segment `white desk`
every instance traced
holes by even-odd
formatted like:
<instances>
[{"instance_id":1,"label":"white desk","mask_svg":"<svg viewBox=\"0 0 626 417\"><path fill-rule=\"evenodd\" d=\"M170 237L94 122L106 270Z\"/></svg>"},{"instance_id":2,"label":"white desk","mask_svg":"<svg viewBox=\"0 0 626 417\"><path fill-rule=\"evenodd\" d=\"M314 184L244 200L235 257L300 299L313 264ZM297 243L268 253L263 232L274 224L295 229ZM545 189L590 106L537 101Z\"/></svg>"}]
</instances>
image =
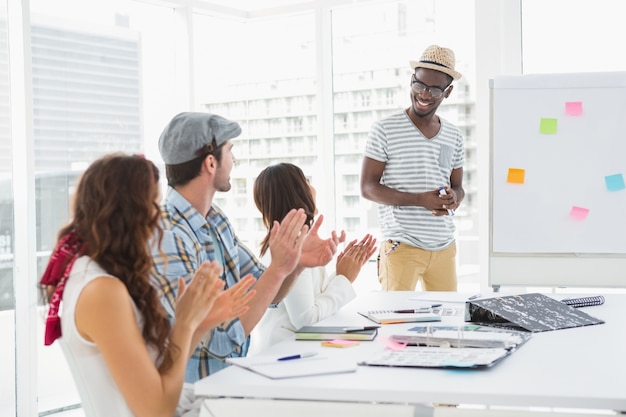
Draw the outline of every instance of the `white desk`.
<instances>
[{"instance_id":1,"label":"white desk","mask_svg":"<svg viewBox=\"0 0 626 417\"><path fill-rule=\"evenodd\" d=\"M533 334L532 338L517 351L492 368L481 370L462 370L391 368L360 366L355 373L276 380L271 380L243 369L232 366L197 382L195 388L197 395L212 397L216 396L278 399L392 403L405 404L471 404L513 407L544 407L626 411L626 294L606 295L605 305L583 308L588 314L606 320L605 324ZM372 323L356 314L357 310L406 307L418 302L408 300L425 293L393 292L373 292L352 302L338 313L320 323L328 325L355 325ZM343 356L347 362L362 360L385 347L378 341L363 342L357 347L342 349L321 346L319 341L293 341L277 344L264 353L289 354L306 351L317 351L329 356ZM384 325L378 334L389 335L396 329L413 327L416 323ZM463 323L463 315L444 317L442 324ZM441 298L450 297L460 298L459 294L441 293ZM443 305L464 309L464 303L448 304Z\"/></svg>"}]
</instances>

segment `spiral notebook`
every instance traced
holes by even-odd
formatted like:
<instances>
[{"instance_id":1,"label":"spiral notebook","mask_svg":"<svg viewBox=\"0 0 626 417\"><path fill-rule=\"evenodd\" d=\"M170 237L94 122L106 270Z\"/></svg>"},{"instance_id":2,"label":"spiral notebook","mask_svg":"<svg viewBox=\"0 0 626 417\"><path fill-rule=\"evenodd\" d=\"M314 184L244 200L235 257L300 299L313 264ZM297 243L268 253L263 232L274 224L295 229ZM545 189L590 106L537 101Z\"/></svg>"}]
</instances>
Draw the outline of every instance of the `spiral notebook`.
<instances>
[{"instance_id":1,"label":"spiral notebook","mask_svg":"<svg viewBox=\"0 0 626 417\"><path fill-rule=\"evenodd\" d=\"M421 325L410 329L398 332L390 336L391 340L396 342L419 346L467 348L496 348L515 349L530 339L533 333L506 329L500 329L488 326L472 325L455 326L445 325Z\"/></svg>"},{"instance_id":2,"label":"spiral notebook","mask_svg":"<svg viewBox=\"0 0 626 417\"><path fill-rule=\"evenodd\" d=\"M581 307L601 305L603 304L605 300L603 296L599 295L597 296L582 297L572 298L566 298L561 300L561 302L573 307L577 308Z\"/></svg>"},{"instance_id":3,"label":"spiral notebook","mask_svg":"<svg viewBox=\"0 0 626 417\"><path fill-rule=\"evenodd\" d=\"M430 308L423 308L425 309L405 310L380 310L358 311L359 314L377 323L382 324L404 323L409 322L426 322L441 321L441 317L440 314L436 313Z\"/></svg>"}]
</instances>

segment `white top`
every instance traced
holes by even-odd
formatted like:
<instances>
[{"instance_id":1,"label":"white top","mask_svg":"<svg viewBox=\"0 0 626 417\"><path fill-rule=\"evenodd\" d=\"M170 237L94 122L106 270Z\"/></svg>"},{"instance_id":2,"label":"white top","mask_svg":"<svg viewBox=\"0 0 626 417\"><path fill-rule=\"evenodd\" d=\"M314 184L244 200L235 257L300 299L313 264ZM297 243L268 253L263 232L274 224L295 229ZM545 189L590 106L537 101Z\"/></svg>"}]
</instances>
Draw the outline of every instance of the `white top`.
<instances>
[{"instance_id":1,"label":"white top","mask_svg":"<svg viewBox=\"0 0 626 417\"><path fill-rule=\"evenodd\" d=\"M291 338L298 329L304 326L311 325L335 313L343 306L356 297L356 293L351 282L344 275L331 274L327 277L323 266L314 268L307 268L299 275L288 294L276 308L269 308L259 323L252 332L250 354L257 353L269 346L285 339Z\"/></svg>"},{"instance_id":2,"label":"white top","mask_svg":"<svg viewBox=\"0 0 626 417\"><path fill-rule=\"evenodd\" d=\"M84 287L95 278L105 276L116 279L107 273L96 263L88 257L84 256L76 260L66 284L63 295L61 320L62 336L59 341L79 392L84 412L87 417L132 417L133 415L112 377L101 353L95 344L86 340L79 334L75 324L74 315L76 303ZM140 328L143 327L143 319L132 299L131 300L136 320ZM155 352L151 349L151 357L156 358Z\"/></svg>"},{"instance_id":3,"label":"white top","mask_svg":"<svg viewBox=\"0 0 626 417\"><path fill-rule=\"evenodd\" d=\"M381 184L399 191L411 193L420 193L434 190L438 187L449 186L452 171L464 165L464 140L460 130L449 122L440 117L441 125L439 132L428 140L409 118L404 110L374 123L368 137L364 155L374 160L386 163L380 180ZM433 216L430 210L423 207L385 205L379 203L378 208L380 226L384 239L390 239L428 250L441 250L451 245L454 240L455 227L451 216Z\"/></svg>"}]
</instances>

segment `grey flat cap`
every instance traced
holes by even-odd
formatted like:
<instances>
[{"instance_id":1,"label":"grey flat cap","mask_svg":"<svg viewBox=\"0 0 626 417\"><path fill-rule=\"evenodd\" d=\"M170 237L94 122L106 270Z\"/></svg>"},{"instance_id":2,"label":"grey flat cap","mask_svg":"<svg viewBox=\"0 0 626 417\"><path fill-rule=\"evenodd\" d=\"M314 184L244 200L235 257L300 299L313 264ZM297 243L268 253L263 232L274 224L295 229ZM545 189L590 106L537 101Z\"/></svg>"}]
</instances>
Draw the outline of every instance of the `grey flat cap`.
<instances>
[{"instance_id":1,"label":"grey flat cap","mask_svg":"<svg viewBox=\"0 0 626 417\"><path fill-rule=\"evenodd\" d=\"M184 112L175 116L164 129L159 139L159 151L164 162L168 165L174 165L187 162L201 156L197 153L204 147L211 144L214 137L218 146L230 139L237 137L241 134L241 129L238 123L214 114L198 112Z\"/></svg>"}]
</instances>

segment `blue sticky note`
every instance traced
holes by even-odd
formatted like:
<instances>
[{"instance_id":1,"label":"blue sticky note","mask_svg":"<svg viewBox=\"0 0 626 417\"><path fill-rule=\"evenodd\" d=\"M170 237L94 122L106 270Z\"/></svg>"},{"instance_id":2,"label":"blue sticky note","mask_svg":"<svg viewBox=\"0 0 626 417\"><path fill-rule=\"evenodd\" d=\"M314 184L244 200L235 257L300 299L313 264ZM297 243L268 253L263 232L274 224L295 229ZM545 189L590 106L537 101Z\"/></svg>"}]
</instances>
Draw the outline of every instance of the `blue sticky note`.
<instances>
[{"instance_id":1,"label":"blue sticky note","mask_svg":"<svg viewBox=\"0 0 626 417\"><path fill-rule=\"evenodd\" d=\"M479 365L475 362L471 361L466 361L458 360L456 361L446 361L441 363L441 366L444 367L467 368L470 368Z\"/></svg>"},{"instance_id":2,"label":"blue sticky note","mask_svg":"<svg viewBox=\"0 0 626 417\"><path fill-rule=\"evenodd\" d=\"M625 189L626 187L623 176L622 174L617 174L613 175L605 176L605 180L608 191L617 191Z\"/></svg>"}]
</instances>

